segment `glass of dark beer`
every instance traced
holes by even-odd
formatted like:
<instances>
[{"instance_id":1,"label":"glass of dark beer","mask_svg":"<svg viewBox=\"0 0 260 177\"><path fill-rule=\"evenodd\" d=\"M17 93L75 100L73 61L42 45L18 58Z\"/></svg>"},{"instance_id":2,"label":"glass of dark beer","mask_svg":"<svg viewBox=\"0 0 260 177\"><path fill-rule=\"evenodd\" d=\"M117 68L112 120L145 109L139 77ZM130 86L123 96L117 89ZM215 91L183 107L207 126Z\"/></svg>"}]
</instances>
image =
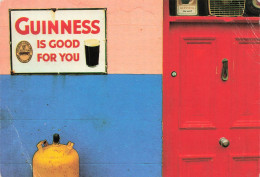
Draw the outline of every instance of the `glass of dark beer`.
<instances>
[{"instance_id":1,"label":"glass of dark beer","mask_svg":"<svg viewBox=\"0 0 260 177\"><path fill-rule=\"evenodd\" d=\"M96 39L89 39L84 41L85 48L86 64L91 67L95 66L99 64L99 57L100 45L100 41Z\"/></svg>"}]
</instances>

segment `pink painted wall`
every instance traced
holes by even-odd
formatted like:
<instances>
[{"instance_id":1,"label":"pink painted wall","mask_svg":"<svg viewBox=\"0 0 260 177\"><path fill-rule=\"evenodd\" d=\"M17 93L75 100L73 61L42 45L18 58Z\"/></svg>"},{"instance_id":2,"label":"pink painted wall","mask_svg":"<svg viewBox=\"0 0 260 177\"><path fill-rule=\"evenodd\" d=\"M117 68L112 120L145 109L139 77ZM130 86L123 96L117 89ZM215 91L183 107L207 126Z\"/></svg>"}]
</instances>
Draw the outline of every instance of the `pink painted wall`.
<instances>
[{"instance_id":1,"label":"pink painted wall","mask_svg":"<svg viewBox=\"0 0 260 177\"><path fill-rule=\"evenodd\" d=\"M110 74L162 74L162 16L163 4L162 0L135 0L131 1L125 0L50 0L2 0L0 4L0 74L10 74L10 58L9 35L9 16L8 9L11 8L15 9L46 8L107 8L107 50L108 72Z\"/></svg>"}]
</instances>

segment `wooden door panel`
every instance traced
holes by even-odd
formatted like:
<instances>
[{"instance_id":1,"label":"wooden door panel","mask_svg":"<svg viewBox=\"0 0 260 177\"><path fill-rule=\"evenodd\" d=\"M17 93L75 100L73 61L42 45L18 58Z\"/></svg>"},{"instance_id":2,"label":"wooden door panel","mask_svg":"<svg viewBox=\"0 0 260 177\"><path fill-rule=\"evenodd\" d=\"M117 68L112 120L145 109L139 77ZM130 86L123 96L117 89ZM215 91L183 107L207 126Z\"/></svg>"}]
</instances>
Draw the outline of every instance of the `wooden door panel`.
<instances>
[{"instance_id":1,"label":"wooden door panel","mask_svg":"<svg viewBox=\"0 0 260 177\"><path fill-rule=\"evenodd\" d=\"M232 71L230 76L233 83L232 93L232 115L231 119L233 128L260 128L259 110L260 96L260 91L259 87L260 79L260 72L259 74L260 68L260 39L252 38L236 38L233 43L233 66Z\"/></svg>"},{"instance_id":2,"label":"wooden door panel","mask_svg":"<svg viewBox=\"0 0 260 177\"><path fill-rule=\"evenodd\" d=\"M214 176L214 163L215 157L209 154L210 155L200 154L202 155L192 156L184 156L180 157L180 176L183 177L210 177Z\"/></svg>"},{"instance_id":3,"label":"wooden door panel","mask_svg":"<svg viewBox=\"0 0 260 177\"><path fill-rule=\"evenodd\" d=\"M230 177L259 177L260 173L260 160L257 154L253 155L248 155L250 154L241 155L241 153L239 157L239 155L233 155L231 158L231 163L232 165L230 171Z\"/></svg>"},{"instance_id":4,"label":"wooden door panel","mask_svg":"<svg viewBox=\"0 0 260 177\"><path fill-rule=\"evenodd\" d=\"M180 81L179 108L179 127L185 129L202 129L215 128L215 120L214 109L213 105L215 104L216 82L216 43L215 38L201 37L182 37L180 43L180 56L179 60L180 66Z\"/></svg>"}]
</instances>

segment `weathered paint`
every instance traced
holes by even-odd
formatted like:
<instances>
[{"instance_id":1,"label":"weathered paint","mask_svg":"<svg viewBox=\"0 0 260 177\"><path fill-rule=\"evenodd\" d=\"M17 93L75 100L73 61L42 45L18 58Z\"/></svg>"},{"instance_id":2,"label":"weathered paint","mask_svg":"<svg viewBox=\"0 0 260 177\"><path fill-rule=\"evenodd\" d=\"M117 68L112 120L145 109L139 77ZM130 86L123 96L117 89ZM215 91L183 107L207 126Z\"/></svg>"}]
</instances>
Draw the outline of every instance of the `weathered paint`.
<instances>
[{"instance_id":1,"label":"weathered paint","mask_svg":"<svg viewBox=\"0 0 260 177\"><path fill-rule=\"evenodd\" d=\"M9 35L9 22L8 9L17 9L60 8L107 8L107 51L108 73L111 74L124 74L128 73L133 74L161 74L162 72L162 1L154 0L137 0L133 1L105 0L58 0L54 1L50 0L36 0L32 1L28 0L22 0L20 1L12 0L2 1L0 5L0 55L0 74L10 74L10 58Z\"/></svg>"},{"instance_id":2,"label":"weathered paint","mask_svg":"<svg viewBox=\"0 0 260 177\"><path fill-rule=\"evenodd\" d=\"M65 76L35 75L34 76L26 75L10 76L2 75L0 78L0 103L1 130L0 137L1 141L0 146L0 174L4 177L32 176L31 164L33 155L37 150L36 144L40 141L45 139L49 142L52 142L52 134L59 133L61 137L61 143L66 144L69 140L75 143L74 148L78 151L80 159L80 177L87 177L113 177L117 176L124 177L156 177L161 176L161 161L162 141L161 137L162 105L162 75L91 75L87 76L83 75L75 76L69 75Z\"/></svg>"}]
</instances>

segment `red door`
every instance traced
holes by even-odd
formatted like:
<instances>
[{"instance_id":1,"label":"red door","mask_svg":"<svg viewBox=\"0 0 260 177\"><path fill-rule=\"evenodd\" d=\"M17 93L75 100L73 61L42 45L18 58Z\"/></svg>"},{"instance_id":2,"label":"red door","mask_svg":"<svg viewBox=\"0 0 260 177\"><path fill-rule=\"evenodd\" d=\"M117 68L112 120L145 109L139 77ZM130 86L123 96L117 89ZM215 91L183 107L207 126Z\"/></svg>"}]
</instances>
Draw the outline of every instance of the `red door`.
<instances>
[{"instance_id":1,"label":"red door","mask_svg":"<svg viewBox=\"0 0 260 177\"><path fill-rule=\"evenodd\" d=\"M260 93L260 56L260 39L258 38L260 34L258 24L205 23L170 23L168 38L164 49L163 98L163 130L164 134L163 153L163 177L260 177L260 117L259 113Z\"/></svg>"}]
</instances>

